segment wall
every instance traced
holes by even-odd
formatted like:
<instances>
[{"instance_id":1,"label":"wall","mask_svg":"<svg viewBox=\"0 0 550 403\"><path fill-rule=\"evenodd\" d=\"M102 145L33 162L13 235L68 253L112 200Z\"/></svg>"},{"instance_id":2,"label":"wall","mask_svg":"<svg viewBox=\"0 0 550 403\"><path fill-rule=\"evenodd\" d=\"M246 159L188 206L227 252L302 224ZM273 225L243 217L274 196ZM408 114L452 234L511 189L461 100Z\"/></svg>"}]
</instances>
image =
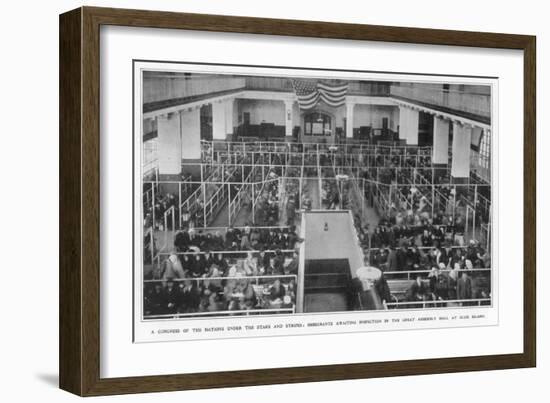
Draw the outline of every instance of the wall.
<instances>
[{"instance_id":1,"label":"wall","mask_svg":"<svg viewBox=\"0 0 550 403\"><path fill-rule=\"evenodd\" d=\"M539 177L550 171L550 125L546 111L550 110L550 32L545 2L530 0L515 2L464 0L449 7L442 6L440 0L420 1L394 0L389 9L387 2L360 2L349 0L310 3L285 0L262 2L247 0L216 1L212 0L110 0L62 0L47 2L21 0L4 4L4 20L1 26L3 60L11 60L1 64L3 121L3 145L9 150L0 161L3 171L14 173L3 178L4 189L9 189L0 200L3 217L2 246L2 266L9 277L18 273L25 264L25 279L15 279L1 289L0 298L3 307L0 340L2 387L0 394L4 402L78 403L84 401L57 389L58 341L58 157L58 14L84 4L101 6L301 19L498 32L512 32L538 35L538 133ZM538 292L538 368L530 369L314 383L110 397L88 400L104 402L220 402L340 402L346 395L361 400L416 403L428 400L447 403L480 402L544 402L548 400L548 375L550 371L550 270L550 255L544 252L544 246L550 244L550 236L545 230L550 224L550 184L540 179L538 190L539 249ZM29 122L30 116L38 125L31 130L20 122ZM174 348L193 348L192 344L174 343ZM321 344L325 337L316 335L312 340ZM178 49L179 58L185 60L185 49ZM41 105L30 114L31 103ZM406 61L395 70L406 70ZM25 86L21 87L21 77L25 77Z\"/></svg>"},{"instance_id":2,"label":"wall","mask_svg":"<svg viewBox=\"0 0 550 403\"><path fill-rule=\"evenodd\" d=\"M179 98L193 96L226 90L241 88L245 86L245 78L237 78L227 79L227 77L214 78L210 77L206 80L199 78L185 78L181 77L175 78L167 78L163 76L161 77L152 77L144 79L143 96L144 103L153 102L168 99Z\"/></svg>"},{"instance_id":3,"label":"wall","mask_svg":"<svg viewBox=\"0 0 550 403\"><path fill-rule=\"evenodd\" d=\"M392 119L394 118L397 107L378 105L367 105L359 104L355 105L354 116L354 127L357 128L363 126L370 126L374 129L382 128L382 122L383 118L388 118L388 126L390 129L397 124Z\"/></svg>"},{"instance_id":4,"label":"wall","mask_svg":"<svg viewBox=\"0 0 550 403\"><path fill-rule=\"evenodd\" d=\"M285 107L283 101L258 100L240 99L236 102L238 103L239 113L241 115L246 112L250 112L250 124L254 125L258 125L262 123L273 123L276 125L285 126Z\"/></svg>"}]
</instances>

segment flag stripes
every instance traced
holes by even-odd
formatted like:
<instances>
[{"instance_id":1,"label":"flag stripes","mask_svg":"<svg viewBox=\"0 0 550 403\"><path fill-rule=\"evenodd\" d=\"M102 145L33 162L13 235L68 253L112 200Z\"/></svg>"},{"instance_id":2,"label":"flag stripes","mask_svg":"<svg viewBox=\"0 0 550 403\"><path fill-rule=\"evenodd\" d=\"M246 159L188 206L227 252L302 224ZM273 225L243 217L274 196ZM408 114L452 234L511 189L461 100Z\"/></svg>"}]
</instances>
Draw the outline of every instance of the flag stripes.
<instances>
[{"instance_id":1,"label":"flag stripes","mask_svg":"<svg viewBox=\"0 0 550 403\"><path fill-rule=\"evenodd\" d=\"M348 90L348 84L319 82L304 80L293 80L293 86L301 109L310 109L316 106L319 101L322 101L328 105L334 107L342 106L345 102L345 97Z\"/></svg>"}]
</instances>

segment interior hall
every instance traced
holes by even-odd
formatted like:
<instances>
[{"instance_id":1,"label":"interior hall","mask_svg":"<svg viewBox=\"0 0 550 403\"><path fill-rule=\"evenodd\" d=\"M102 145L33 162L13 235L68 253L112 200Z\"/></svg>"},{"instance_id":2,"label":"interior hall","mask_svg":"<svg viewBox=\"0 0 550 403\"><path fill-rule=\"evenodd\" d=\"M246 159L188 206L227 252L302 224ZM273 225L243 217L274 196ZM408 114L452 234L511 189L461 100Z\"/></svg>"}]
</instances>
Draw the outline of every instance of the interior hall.
<instances>
[{"instance_id":1,"label":"interior hall","mask_svg":"<svg viewBox=\"0 0 550 403\"><path fill-rule=\"evenodd\" d=\"M382 309L425 309L491 305L491 86L448 82L347 80L151 71L142 72L142 126L137 129L142 142L140 161L143 256L143 318L148 319L213 316L355 311Z\"/></svg>"}]
</instances>

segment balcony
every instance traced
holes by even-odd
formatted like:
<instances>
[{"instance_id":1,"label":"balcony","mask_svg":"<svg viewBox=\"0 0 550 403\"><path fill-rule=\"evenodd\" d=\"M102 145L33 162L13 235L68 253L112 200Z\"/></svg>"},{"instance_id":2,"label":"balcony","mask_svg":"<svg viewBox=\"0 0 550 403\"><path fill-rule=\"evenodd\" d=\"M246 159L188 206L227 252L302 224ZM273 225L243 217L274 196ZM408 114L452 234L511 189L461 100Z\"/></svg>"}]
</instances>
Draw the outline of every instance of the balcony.
<instances>
[{"instance_id":1,"label":"balcony","mask_svg":"<svg viewBox=\"0 0 550 403\"><path fill-rule=\"evenodd\" d=\"M491 113L491 100L490 87L486 86L466 86L452 85L447 88L440 84L403 84L399 85L392 85L390 92L391 96L401 99L406 100L439 110L449 111L485 122L490 121Z\"/></svg>"},{"instance_id":2,"label":"balcony","mask_svg":"<svg viewBox=\"0 0 550 403\"><path fill-rule=\"evenodd\" d=\"M294 90L292 82L292 78L268 77L250 77L246 77L246 90L272 91L293 92ZM348 95L381 96L390 96L390 83L382 82L358 81L350 81L348 88Z\"/></svg>"}]
</instances>

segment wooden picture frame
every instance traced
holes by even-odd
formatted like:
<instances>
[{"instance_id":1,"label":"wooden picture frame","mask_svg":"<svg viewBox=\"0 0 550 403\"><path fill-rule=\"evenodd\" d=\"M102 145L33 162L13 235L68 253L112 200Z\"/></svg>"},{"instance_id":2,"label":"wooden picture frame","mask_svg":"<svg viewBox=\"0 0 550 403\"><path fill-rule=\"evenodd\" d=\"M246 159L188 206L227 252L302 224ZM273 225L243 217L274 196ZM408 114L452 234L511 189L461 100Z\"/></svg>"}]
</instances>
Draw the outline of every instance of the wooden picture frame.
<instances>
[{"instance_id":1,"label":"wooden picture frame","mask_svg":"<svg viewBox=\"0 0 550 403\"><path fill-rule=\"evenodd\" d=\"M536 85L536 42L534 36L471 32L303 21L86 7L82 7L60 16L60 295L60 388L84 396L289 383L470 371L533 367L536 363L536 147L535 141ZM166 375L123 378L100 378L100 312L99 301L100 281L99 272L100 224L99 119L100 29L102 25L145 27L342 39L522 50L524 63L524 224L523 353L515 354L369 363L247 370L241 371Z\"/></svg>"}]
</instances>

